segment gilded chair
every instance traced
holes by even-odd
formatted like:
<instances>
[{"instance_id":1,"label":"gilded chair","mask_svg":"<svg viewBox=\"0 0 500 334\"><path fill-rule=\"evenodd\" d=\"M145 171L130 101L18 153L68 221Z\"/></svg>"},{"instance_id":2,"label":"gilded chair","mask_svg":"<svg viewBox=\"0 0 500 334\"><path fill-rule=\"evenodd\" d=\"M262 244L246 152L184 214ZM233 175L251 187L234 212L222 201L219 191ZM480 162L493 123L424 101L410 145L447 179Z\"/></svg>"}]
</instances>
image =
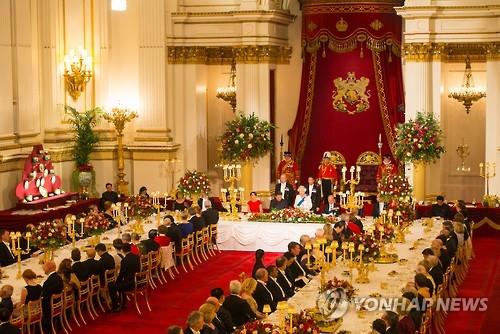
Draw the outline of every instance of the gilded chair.
<instances>
[{"instance_id":1,"label":"gilded chair","mask_svg":"<svg viewBox=\"0 0 500 334\"><path fill-rule=\"evenodd\" d=\"M356 161L356 165L361 167L360 178L360 183L356 187L356 191L372 194L377 193L377 175L378 169L382 162L381 157L376 153L371 151L367 151L359 155Z\"/></svg>"},{"instance_id":2,"label":"gilded chair","mask_svg":"<svg viewBox=\"0 0 500 334\"><path fill-rule=\"evenodd\" d=\"M62 328L66 334L68 334L68 331L66 327L64 322L64 318L63 314L65 314L63 293L59 293L61 294L55 294L51 295L50 299L51 315L51 324L50 322L52 334L57 334L55 327L55 320L57 320L58 319L60 323Z\"/></svg>"},{"instance_id":3,"label":"gilded chair","mask_svg":"<svg viewBox=\"0 0 500 334\"><path fill-rule=\"evenodd\" d=\"M153 251L148 253L148 272L149 283L152 289L154 289L157 287L155 282L154 280L155 276L158 280L159 284L163 284L166 281L162 271L160 267L160 252L158 249L157 251Z\"/></svg>"},{"instance_id":4,"label":"gilded chair","mask_svg":"<svg viewBox=\"0 0 500 334\"><path fill-rule=\"evenodd\" d=\"M167 282L167 280L163 274L164 271L168 271L171 278L175 280L175 275L172 268L176 269L174 255L174 251L175 247L173 242L172 241L169 245L160 247L159 251L160 257L160 266L159 270L160 270L165 283Z\"/></svg>"},{"instance_id":5,"label":"gilded chair","mask_svg":"<svg viewBox=\"0 0 500 334\"><path fill-rule=\"evenodd\" d=\"M75 312L75 307L76 307L74 291L71 287L66 287L63 292L64 304L64 306L63 319L66 326L71 332L73 330L72 329L69 323L68 317L68 313L70 313L77 326L80 327L80 325L77 319Z\"/></svg>"},{"instance_id":6,"label":"gilded chair","mask_svg":"<svg viewBox=\"0 0 500 334\"><path fill-rule=\"evenodd\" d=\"M195 241L194 254L196 257L200 265L203 261L208 259L204 253L203 242L203 232L202 230L198 230L195 234Z\"/></svg>"},{"instance_id":7,"label":"gilded chair","mask_svg":"<svg viewBox=\"0 0 500 334\"><path fill-rule=\"evenodd\" d=\"M80 281L80 287L78 290L78 299L76 302L77 308L76 308L78 315L81 319L84 325L88 324L87 323L84 318L83 315L82 310L82 306L85 306L88 312L92 319L93 320L95 320L95 317L92 311L90 303L90 279L84 281Z\"/></svg>"},{"instance_id":8,"label":"gilded chair","mask_svg":"<svg viewBox=\"0 0 500 334\"><path fill-rule=\"evenodd\" d=\"M186 237L181 240L181 244L179 248L179 249L176 250L175 256L180 259L181 264L183 268L186 273L188 272L185 265L185 258L187 261L189 266L193 271L193 267L190 261L190 260L189 256L191 247L188 238Z\"/></svg>"},{"instance_id":9,"label":"gilded chair","mask_svg":"<svg viewBox=\"0 0 500 334\"><path fill-rule=\"evenodd\" d=\"M130 291L126 291L125 294L128 297L133 298L134 304L140 316L142 314L140 308L138 304L138 300L137 295L143 295L145 299L148 310L151 312L151 308L149 303L147 290L148 290L149 279L148 278L149 274L147 270L141 271L135 274L134 285L134 289Z\"/></svg>"},{"instance_id":10,"label":"gilded chair","mask_svg":"<svg viewBox=\"0 0 500 334\"><path fill-rule=\"evenodd\" d=\"M28 302L28 303L25 307L25 321L24 321L28 334L31 334L32 328L33 326L33 332L35 332L35 328L38 327L39 333L43 334L42 323L42 310L41 299L36 300Z\"/></svg>"},{"instance_id":11,"label":"gilded chair","mask_svg":"<svg viewBox=\"0 0 500 334\"><path fill-rule=\"evenodd\" d=\"M90 286L90 295L89 300L92 310L96 316L97 318L98 314L95 307L94 302L95 300L104 314L105 310L102 304L100 296L101 294L100 278L99 275L92 275L90 279L89 278Z\"/></svg>"},{"instance_id":12,"label":"gilded chair","mask_svg":"<svg viewBox=\"0 0 500 334\"><path fill-rule=\"evenodd\" d=\"M189 242L189 252L188 259L191 258L192 262L196 265L198 265L198 262L196 261L195 254L195 242L194 233L192 233L188 235L187 238ZM192 271L194 269L192 265L191 266Z\"/></svg>"},{"instance_id":13,"label":"gilded chair","mask_svg":"<svg viewBox=\"0 0 500 334\"><path fill-rule=\"evenodd\" d=\"M209 256L213 256L215 254L211 252L210 247L210 234L209 227L205 227L202 229L203 235L203 249L205 253L206 257L207 260Z\"/></svg>"},{"instance_id":14,"label":"gilded chair","mask_svg":"<svg viewBox=\"0 0 500 334\"><path fill-rule=\"evenodd\" d=\"M112 309L111 300L109 294L109 285L112 283L116 282L116 273L115 269L109 269L105 271L104 276L104 284L101 288L101 296L104 298L108 308L111 310Z\"/></svg>"},{"instance_id":15,"label":"gilded chair","mask_svg":"<svg viewBox=\"0 0 500 334\"><path fill-rule=\"evenodd\" d=\"M212 250L214 253L215 255L215 253L213 250L216 249L219 253L221 252L219 248L218 247L217 242L218 228L217 224L212 224L209 229L210 233L210 246Z\"/></svg>"},{"instance_id":16,"label":"gilded chair","mask_svg":"<svg viewBox=\"0 0 500 334\"><path fill-rule=\"evenodd\" d=\"M19 329L21 334L24 333L24 305L21 305L21 307L17 309L13 312L11 316L10 321L11 324Z\"/></svg>"}]
</instances>

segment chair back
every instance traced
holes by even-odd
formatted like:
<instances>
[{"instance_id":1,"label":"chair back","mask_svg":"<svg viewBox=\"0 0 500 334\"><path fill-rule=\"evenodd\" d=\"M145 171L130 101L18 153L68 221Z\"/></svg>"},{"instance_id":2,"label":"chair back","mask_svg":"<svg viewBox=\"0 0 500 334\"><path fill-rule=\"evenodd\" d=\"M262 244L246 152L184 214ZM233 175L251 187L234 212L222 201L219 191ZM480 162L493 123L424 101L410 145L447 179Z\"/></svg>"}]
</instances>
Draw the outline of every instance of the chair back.
<instances>
[{"instance_id":1,"label":"chair back","mask_svg":"<svg viewBox=\"0 0 500 334\"><path fill-rule=\"evenodd\" d=\"M90 288L90 293L93 295L97 295L100 289L100 277L97 275L92 275L90 279L89 278Z\"/></svg>"},{"instance_id":2,"label":"chair back","mask_svg":"<svg viewBox=\"0 0 500 334\"><path fill-rule=\"evenodd\" d=\"M198 230L197 232L196 230L196 246L198 247L202 245L203 243L203 232L202 230Z\"/></svg>"},{"instance_id":3,"label":"chair back","mask_svg":"<svg viewBox=\"0 0 500 334\"><path fill-rule=\"evenodd\" d=\"M192 233L187 236L187 237L190 250L194 247L194 233Z\"/></svg>"},{"instance_id":4,"label":"chair back","mask_svg":"<svg viewBox=\"0 0 500 334\"><path fill-rule=\"evenodd\" d=\"M140 270L141 272L147 270L148 270L149 262L149 255L147 254L143 255L140 255Z\"/></svg>"},{"instance_id":5,"label":"chair back","mask_svg":"<svg viewBox=\"0 0 500 334\"><path fill-rule=\"evenodd\" d=\"M138 293L142 292L146 290L148 285L148 272L146 271L141 271L135 274L135 292Z\"/></svg>"},{"instance_id":6,"label":"chair back","mask_svg":"<svg viewBox=\"0 0 500 334\"><path fill-rule=\"evenodd\" d=\"M60 294L55 294L51 295L50 299L50 303L52 316L53 317L60 315L64 312L64 304L63 293L58 293Z\"/></svg>"},{"instance_id":7,"label":"chair back","mask_svg":"<svg viewBox=\"0 0 500 334\"><path fill-rule=\"evenodd\" d=\"M24 305L21 305L21 306L18 313L16 312L13 312L10 319L10 323L22 331L24 324ZM15 313L17 314L15 315L14 313Z\"/></svg>"},{"instance_id":8,"label":"chair back","mask_svg":"<svg viewBox=\"0 0 500 334\"><path fill-rule=\"evenodd\" d=\"M116 282L116 273L115 269L110 269L106 270L104 275L105 281L105 286L108 287L110 282L111 283Z\"/></svg>"},{"instance_id":9,"label":"chair back","mask_svg":"<svg viewBox=\"0 0 500 334\"><path fill-rule=\"evenodd\" d=\"M186 237L181 240L181 245L180 250L178 250L177 254L182 255L188 254L190 250L190 245L188 237Z\"/></svg>"},{"instance_id":10,"label":"chair back","mask_svg":"<svg viewBox=\"0 0 500 334\"><path fill-rule=\"evenodd\" d=\"M210 234L209 227L205 227L202 229L203 237L203 242L204 244L208 244L210 240Z\"/></svg>"},{"instance_id":11,"label":"chair back","mask_svg":"<svg viewBox=\"0 0 500 334\"><path fill-rule=\"evenodd\" d=\"M215 242L217 239L218 229L217 224L214 224L210 225L210 237L213 242Z\"/></svg>"},{"instance_id":12,"label":"chair back","mask_svg":"<svg viewBox=\"0 0 500 334\"><path fill-rule=\"evenodd\" d=\"M176 265L175 264L173 253L175 248L172 242L168 246L164 246L160 247L159 251L160 257L160 264L161 268L166 269L167 269Z\"/></svg>"},{"instance_id":13,"label":"chair back","mask_svg":"<svg viewBox=\"0 0 500 334\"><path fill-rule=\"evenodd\" d=\"M78 291L78 301L81 302L88 300L90 292L90 279L86 279L88 280L82 281L80 283L80 287Z\"/></svg>"},{"instance_id":14,"label":"chair back","mask_svg":"<svg viewBox=\"0 0 500 334\"><path fill-rule=\"evenodd\" d=\"M153 251L148 254L149 260L149 268L150 270L154 270L155 268L159 267L160 261L160 250L156 250L158 251Z\"/></svg>"},{"instance_id":15,"label":"chair back","mask_svg":"<svg viewBox=\"0 0 500 334\"><path fill-rule=\"evenodd\" d=\"M63 291L64 304L64 308L67 309L72 308L75 302L73 290L71 287L66 287Z\"/></svg>"},{"instance_id":16,"label":"chair back","mask_svg":"<svg viewBox=\"0 0 500 334\"><path fill-rule=\"evenodd\" d=\"M29 301L27 305L26 306L26 323L29 324L33 324L41 321L42 315L42 311L41 298L33 301Z\"/></svg>"}]
</instances>

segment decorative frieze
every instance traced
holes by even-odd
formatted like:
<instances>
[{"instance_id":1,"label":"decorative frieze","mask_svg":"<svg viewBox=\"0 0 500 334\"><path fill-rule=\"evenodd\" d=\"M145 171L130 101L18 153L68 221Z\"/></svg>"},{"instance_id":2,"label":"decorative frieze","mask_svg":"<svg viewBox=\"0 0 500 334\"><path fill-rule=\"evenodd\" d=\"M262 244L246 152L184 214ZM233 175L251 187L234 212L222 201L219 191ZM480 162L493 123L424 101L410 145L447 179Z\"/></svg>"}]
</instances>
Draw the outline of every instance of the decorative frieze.
<instances>
[{"instance_id":1,"label":"decorative frieze","mask_svg":"<svg viewBox=\"0 0 500 334\"><path fill-rule=\"evenodd\" d=\"M470 57L471 61L485 61L488 59L500 59L500 42L484 42L482 43L407 43L403 45L403 53L405 61L411 61L416 62L425 61L440 60L446 62L463 62L467 56Z\"/></svg>"}]
</instances>

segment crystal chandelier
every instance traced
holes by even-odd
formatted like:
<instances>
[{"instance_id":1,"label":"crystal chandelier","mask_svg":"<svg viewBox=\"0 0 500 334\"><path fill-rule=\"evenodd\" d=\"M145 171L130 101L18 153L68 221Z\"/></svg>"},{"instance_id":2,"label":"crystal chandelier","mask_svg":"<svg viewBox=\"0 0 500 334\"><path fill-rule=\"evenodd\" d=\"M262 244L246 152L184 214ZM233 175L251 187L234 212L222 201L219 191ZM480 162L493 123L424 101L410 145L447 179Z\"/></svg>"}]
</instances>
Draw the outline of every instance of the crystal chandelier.
<instances>
[{"instance_id":1,"label":"crystal chandelier","mask_svg":"<svg viewBox=\"0 0 500 334\"><path fill-rule=\"evenodd\" d=\"M235 82L236 76L236 68L234 60L231 65L231 69L230 73L228 86L224 87L221 87L217 88L216 92L216 97L225 101L229 103L231 106L233 113L236 111L236 91L237 91Z\"/></svg>"},{"instance_id":2,"label":"crystal chandelier","mask_svg":"<svg viewBox=\"0 0 500 334\"><path fill-rule=\"evenodd\" d=\"M462 102L465 107L466 113L469 114L472 104L477 101L486 96L486 92L484 87L476 87L474 84L471 70L470 59L468 56L466 59L466 66L462 86L450 89L449 97L454 99L458 101L458 102Z\"/></svg>"}]
</instances>

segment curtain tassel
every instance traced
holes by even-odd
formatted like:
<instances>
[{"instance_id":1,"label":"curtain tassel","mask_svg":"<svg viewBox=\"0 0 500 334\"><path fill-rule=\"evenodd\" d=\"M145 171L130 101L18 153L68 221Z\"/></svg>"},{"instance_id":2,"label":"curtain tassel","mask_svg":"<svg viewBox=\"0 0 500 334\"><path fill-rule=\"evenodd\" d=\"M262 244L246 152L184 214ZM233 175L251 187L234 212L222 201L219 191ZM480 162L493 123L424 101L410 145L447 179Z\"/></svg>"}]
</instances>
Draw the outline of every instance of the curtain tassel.
<instances>
[{"instance_id":1,"label":"curtain tassel","mask_svg":"<svg viewBox=\"0 0 500 334\"><path fill-rule=\"evenodd\" d=\"M364 58L364 53L363 42L361 42L360 57L360 58Z\"/></svg>"}]
</instances>

